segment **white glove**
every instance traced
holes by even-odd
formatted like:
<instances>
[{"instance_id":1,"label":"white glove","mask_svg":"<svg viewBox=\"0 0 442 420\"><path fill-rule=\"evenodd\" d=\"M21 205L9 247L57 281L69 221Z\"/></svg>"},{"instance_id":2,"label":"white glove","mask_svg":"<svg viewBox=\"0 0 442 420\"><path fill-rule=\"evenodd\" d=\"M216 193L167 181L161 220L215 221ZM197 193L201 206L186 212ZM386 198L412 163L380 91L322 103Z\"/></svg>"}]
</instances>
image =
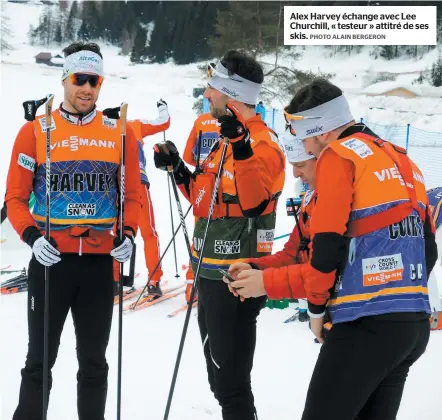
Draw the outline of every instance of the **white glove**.
<instances>
[{"instance_id":1,"label":"white glove","mask_svg":"<svg viewBox=\"0 0 442 420\"><path fill-rule=\"evenodd\" d=\"M157 103L158 111L160 116L162 116L162 114L167 113L168 116L168 106L166 102L162 99L160 99Z\"/></svg>"},{"instance_id":2,"label":"white glove","mask_svg":"<svg viewBox=\"0 0 442 420\"><path fill-rule=\"evenodd\" d=\"M132 240L126 236L122 244L111 250L110 254L111 256L121 263L127 262L130 258L132 254L133 250L133 245Z\"/></svg>"},{"instance_id":3,"label":"white glove","mask_svg":"<svg viewBox=\"0 0 442 420\"><path fill-rule=\"evenodd\" d=\"M34 242L32 247L32 251L36 258L38 262L45 266L49 267L58 262L61 261L60 254L60 252L47 241L44 236L42 236Z\"/></svg>"}]
</instances>

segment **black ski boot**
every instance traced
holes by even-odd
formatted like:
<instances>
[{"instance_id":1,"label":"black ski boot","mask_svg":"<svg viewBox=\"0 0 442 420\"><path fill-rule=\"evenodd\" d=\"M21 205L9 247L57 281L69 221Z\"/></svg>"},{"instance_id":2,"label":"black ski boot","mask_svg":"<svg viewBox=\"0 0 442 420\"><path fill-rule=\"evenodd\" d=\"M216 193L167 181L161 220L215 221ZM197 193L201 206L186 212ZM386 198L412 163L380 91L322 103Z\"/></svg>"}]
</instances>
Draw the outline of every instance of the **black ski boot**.
<instances>
[{"instance_id":1,"label":"black ski boot","mask_svg":"<svg viewBox=\"0 0 442 420\"><path fill-rule=\"evenodd\" d=\"M307 312L308 311L299 311L298 318L299 322L305 322L309 321L310 318Z\"/></svg>"},{"instance_id":2,"label":"black ski boot","mask_svg":"<svg viewBox=\"0 0 442 420\"><path fill-rule=\"evenodd\" d=\"M160 297L163 296L163 293L160 286L160 282L156 282L158 283L148 285L148 295L154 296L155 299Z\"/></svg>"}]
</instances>

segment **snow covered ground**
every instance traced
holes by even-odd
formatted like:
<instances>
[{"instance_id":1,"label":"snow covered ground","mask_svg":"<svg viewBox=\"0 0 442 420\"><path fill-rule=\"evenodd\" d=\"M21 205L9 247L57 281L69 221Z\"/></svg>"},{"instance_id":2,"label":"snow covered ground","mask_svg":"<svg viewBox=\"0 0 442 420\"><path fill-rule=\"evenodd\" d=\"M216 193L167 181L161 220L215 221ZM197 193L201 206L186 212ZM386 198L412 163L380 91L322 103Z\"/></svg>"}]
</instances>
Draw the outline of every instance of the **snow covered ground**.
<instances>
[{"instance_id":1,"label":"snow covered ground","mask_svg":"<svg viewBox=\"0 0 442 420\"><path fill-rule=\"evenodd\" d=\"M123 419L162 419L184 318L184 314L169 320L165 315L185 302L183 296L124 317ZM283 320L292 315L293 309L281 311L265 309L259 319L258 341L252 380L260 420L291 420L300 418L310 378L319 350L307 325L298 323L284 324ZM101 109L129 102L129 118L156 118L156 100L162 97L168 102L172 121L166 136L182 150L194 120L192 88L202 83L196 65L175 66L171 64L131 66L127 57L120 57L115 47L103 47L106 77L98 105ZM0 196L4 195L6 175L14 138L24 121L22 104L24 100L40 98L49 93L55 94L55 103L59 104L63 98L59 69L35 64L32 56L49 49L28 46L26 35L29 24L38 21L39 7L8 3L6 9L14 35L13 43L16 49L7 56L2 56L1 71L1 98L0 109L2 133L0 160ZM20 370L24 363L27 347L26 293L24 293L0 297L0 420L10 420L16 405L20 381ZM220 419L220 411L207 386L205 367L195 313L191 320L170 416L171 420L186 419L199 420ZM442 371L440 352L442 344L442 332L433 332L427 352L411 370L397 420L439 420L442 385L438 373ZM73 323L68 317L62 337L58 358L53 372L54 382L48 418L52 420L76 420L76 359ZM420 62L405 61L397 63L370 60L364 52L360 57L327 59L327 71L340 72L335 82L348 89L361 87L359 73L370 66L380 66L392 73L398 69L424 69L433 58L427 56ZM163 250L171 235L166 174L156 170L151 163L148 168L158 231ZM391 124L396 110L406 105L418 113L423 113L422 100L397 100L387 106L388 110L370 114L368 109L377 99L352 94L350 98L354 114L379 124ZM1 266L10 265L20 268L27 265L30 254L28 247L22 244L6 224L2 230ZM117 344L118 322L116 310L108 352L110 369L107 419L114 420L116 410ZM420 163L432 175L440 166L440 148L425 148ZM320 49L309 49L299 63L299 67L316 69L325 59ZM421 116L410 122L422 129L442 132L441 118L436 116ZM285 215L284 200L280 200L276 236L292 230L293 221ZM164 263L165 278L170 285L175 283L173 253L169 252ZM180 234L177 240L178 264L187 264L184 238ZM151 145L163 139L161 134L146 140L147 162L153 162ZM136 270L141 273L139 285L147 279L140 245ZM289 168L283 198L293 195L294 185ZM432 109L441 106L440 100L432 99L426 105ZM437 276L442 283L442 269L438 261ZM282 247L284 241L276 241L276 251ZM189 216L188 228L191 233L192 224ZM180 271L182 282L185 271ZM176 227L178 218L174 209Z\"/></svg>"}]
</instances>

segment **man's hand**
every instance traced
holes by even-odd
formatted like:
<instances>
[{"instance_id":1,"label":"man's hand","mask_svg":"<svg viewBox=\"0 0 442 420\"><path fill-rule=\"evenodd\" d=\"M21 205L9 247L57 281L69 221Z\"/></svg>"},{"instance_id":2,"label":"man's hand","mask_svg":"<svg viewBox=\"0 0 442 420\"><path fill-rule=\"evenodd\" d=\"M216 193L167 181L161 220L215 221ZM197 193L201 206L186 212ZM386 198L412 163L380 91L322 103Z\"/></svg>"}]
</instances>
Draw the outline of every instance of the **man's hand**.
<instances>
[{"instance_id":1,"label":"man's hand","mask_svg":"<svg viewBox=\"0 0 442 420\"><path fill-rule=\"evenodd\" d=\"M242 263L235 263L230 266L228 272L231 277L236 280L239 273L244 270L249 270L252 268L249 264L240 262ZM237 297L239 296L236 290L231 286L231 282L225 277L223 277L223 281L227 284L228 284L229 290L233 295ZM245 298L241 298L242 302Z\"/></svg>"},{"instance_id":2,"label":"man's hand","mask_svg":"<svg viewBox=\"0 0 442 420\"><path fill-rule=\"evenodd\" d=\"M116 260L121 263L127 262L130 258L132 254L133 250L133 245L134 241L132 237L125 235L122 242L118 236L114 240L114 247L109 254Z\"/></svg>"},{"instance_id":3,"label":"man's hand","mask_svg":"<svg viewBox=\"0 0 442 420\"><path fill-rule=\"evenodd\" d=\"M323 344L324 342L323 328L324 322L324 318L323 316L319 318L316 318L310 317L310 328L313 333L320 343Z\"/></svg>"},{"instance_id":4,"label":"man's hand","mask_svg":"<svg viewBox=\"0 0 442 420\"><path fill-rule=\"evenodd\" d=\"M177 149L173 142L169 141L164 142L166 143L161 143L155 144L154 149L154 161L156 168L163 170L167 170L170 165L175 171L178 167L182 161L180 157Z\"/></svg>"},{"instance_id":5,"label":"man's hand","mask_svg":"<svg viewBox=\"0 0 442 420\"><path fill-rule=\"evenodd\" d=\"M266 292L264 285L263 271L254 269L248 269L240 272L237 276L237 280L230 283L230 286L235 289L237 294L244 298L256 297L265 296Z\"/></svg>"},{"instance_id":6,"label":"man's hand","mask_svg":"<svg viewBox=\"0 0 442 420\"><path fill-rule=\"evenodd\" d=\"M236 107L230 104L226 107L230 111L231 115L224 115L217 119L220 124L220 134L225 137L229 138L231 143L238 142L242 140L248 141L250 137L248 131L245 126L245 119Z\"/></svg>"}]
</instances>

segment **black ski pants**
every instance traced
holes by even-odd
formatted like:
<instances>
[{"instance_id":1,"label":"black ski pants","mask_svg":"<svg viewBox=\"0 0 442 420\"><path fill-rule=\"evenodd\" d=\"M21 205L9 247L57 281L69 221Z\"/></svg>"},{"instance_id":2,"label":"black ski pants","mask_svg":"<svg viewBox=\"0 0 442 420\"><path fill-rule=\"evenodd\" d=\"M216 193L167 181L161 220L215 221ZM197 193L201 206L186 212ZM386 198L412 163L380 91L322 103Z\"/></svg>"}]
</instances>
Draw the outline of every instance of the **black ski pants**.
<instances>
[{"instance_id":1,"label":"black ski pants","mask_svg":"<svg viewBox=\"0 0 442 420\"><path fill-rule=\"evenodd\" d=\"M104 415L107 392L108 365L105 356L110 333L113 309L114 288L113 273L113 258L109 255L71 255L63 254L60 262L50 267L49 312L49 370L54 366L60 342L60 338L68 312L71 310L75 328L78 361L79 367L77 375L77 407L80 420L104 420ZM25 365L21 372L22 376L18 406L12 420L41 420L42 414L44 303L45 280L44 267L33 258L29 264L28 279L28 329L29 337L28 352ZM49 388L52 384L52 375L49 371Z\"/></svg>"},{"instance_id":2,"label":"black ski pants","mask_svg":"<svg viewBox=\"0 0 442 420\"><path fill-rule=\"evenodd\" d=\"M405 313L360 318L354 321L334 325L322 346L312 377L307 394L307 398L302 420L395 420L400 404L407 376L410 368L425 351L429 339L430 327L427 314Z\"/></svg>"},{"instance_id":3,"label":"black ski pants","mask_svg":"<svg viewBox=\"0 0 442 420\"><path fill-rule=\"evenodd\" d=\"M200 278L198 288L198 320L207 367L209 384L211 389L222 408L222 415L224 420L256 420L257 418L251 386L251 374L256 342L256 320L261 310L265 305L266 297L246 299L243 303L229 292L227 285L222 280L211 280Z\"/></svg>"}]
</instances>

